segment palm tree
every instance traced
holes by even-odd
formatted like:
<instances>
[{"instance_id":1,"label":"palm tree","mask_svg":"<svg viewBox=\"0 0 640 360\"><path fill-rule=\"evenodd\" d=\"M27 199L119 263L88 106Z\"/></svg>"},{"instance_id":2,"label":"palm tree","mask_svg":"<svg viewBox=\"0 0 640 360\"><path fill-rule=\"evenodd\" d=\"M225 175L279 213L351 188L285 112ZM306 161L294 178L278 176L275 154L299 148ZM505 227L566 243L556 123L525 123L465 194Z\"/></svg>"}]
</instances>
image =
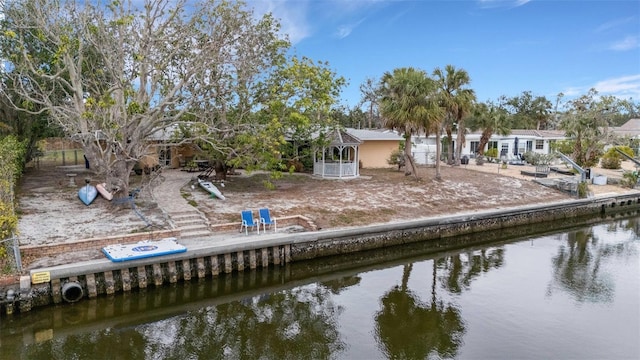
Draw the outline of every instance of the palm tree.
<instances>
[{"instance_id":1,"label":"palm tree","mask_svg":"<svg viewBox=\"0 0 640 360\"><path fill-rule=\"evenodd\" d=\"M469 119L469 127L473 130L483 129L478 147L478 154L481 155L484 153L484 148L493 134L497 134L505 136L511 133L509 118L506 111L504 109L489 102L490 103L479 103L474 108L473 114Z\"/></svg>"},{"instance_id":2,"label":"palm tree","mask_svg":"<svg viewBox=\"0 0 640 360\"><path fill-rule=\"evenodd\" d=\"M470 112L476 99L474 90L465 87L471 81L467 72L462 69L457 69L452 65L447 65L444 70L437 68L432 72L439 86L441 105L446 112L447 126L447 133L451 143L451 129L455 126L457 129L457 135L455 151L455 165L460 165L460 157L465 138L465 132L464 119Z\"/></svg>"},{"instance_id":3,"label":"palm tree","mask_svg":"<svg viewBox=\"0 0 640 360\"><path fill-rule=\"evenodd\" d=\"M392 73L386 72L381 79L381 93L380 110L384 120L384 127L391 129L396 129L402 132L405 139L404 156L408 165L405 171L405 176L413 173L417 180L416 166L411 153L412 147L412 135L433 128L433 124L440 116L438 106L435 100L436 86L431 78L423 71L410 67L408 68L397 68Z\"/></svg>"}]
</instances>

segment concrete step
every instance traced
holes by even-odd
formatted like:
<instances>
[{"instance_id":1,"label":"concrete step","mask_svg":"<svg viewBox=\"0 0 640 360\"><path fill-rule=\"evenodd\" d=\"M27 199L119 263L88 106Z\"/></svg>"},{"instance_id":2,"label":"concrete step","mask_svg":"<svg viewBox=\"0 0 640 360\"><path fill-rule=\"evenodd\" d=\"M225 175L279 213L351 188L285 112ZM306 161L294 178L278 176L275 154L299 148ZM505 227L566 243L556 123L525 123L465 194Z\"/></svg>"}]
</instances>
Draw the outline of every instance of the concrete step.
<instances>
[{"instance_id":1,"label":"concrete step","mask_svg":"<svg viewBox=\"0 0 640 360\"><path fill-rule=\"evenodd\" d=\"M187 219L183 219L175 220L174 218L174 224L178 227L180 228L193 225L201 225L208 226L208 221L202 218L191 218Z\"/></svg>"},{"instance_id":2,"label":"concrete step","mask_svg":"<svg viewBox=\"0 0 640 360\"><path fill-rule=\"evenodd\" d=\"M177 223L178 222L190 220L203 220L204 222L205 218L200 213L196 212L193 212L189 213L183 213L176 215L172 214L168 214L173 221Z\"/></svg>"},{"instance_id":3,"label":"concrete step","mask_svg":"<svg viewBox=\"0 0 640 360\"><path fill-rule=\"evenodd\" d=\"M183 239L204 238L212 235L213 233L212 232L208 230L192 231L185 231L181 230L181 234L180 238Z\"/></svg>"},{"instance_id":4,"label":"concrete step","mask_svg":"<svg viewBox=\"0 0 640 360\"><path fill-rule=\"evenodd\" d=\"M183 226L178 226L178 227L182 234L186 231L198 231L202 230L211 231L208 225L204 224L200 223L202 224L195 224Z\"/></svg>"}]
</instances>

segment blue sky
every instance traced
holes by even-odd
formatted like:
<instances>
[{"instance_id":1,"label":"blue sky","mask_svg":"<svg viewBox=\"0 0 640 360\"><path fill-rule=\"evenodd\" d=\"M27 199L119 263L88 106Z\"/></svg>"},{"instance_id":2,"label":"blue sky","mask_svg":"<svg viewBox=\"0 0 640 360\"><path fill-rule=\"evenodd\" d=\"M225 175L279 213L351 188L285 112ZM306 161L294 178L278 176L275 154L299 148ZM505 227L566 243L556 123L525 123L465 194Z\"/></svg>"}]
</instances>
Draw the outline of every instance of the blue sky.
<instances>
[{"instance_id":1,"label":"blue sky","mask_svg":"<svg viewBox=\"0 0 640 360\"><path fill-rule=\"evenodd\" d=\"M475 90L479 101L495 100L501 95L516 96L526 91L545 96L554 103L557 93L565 93L565 99L584 94L593 87L603 94L640 100L640 0L620 0L531 0L423 1L383 0L248 0L249 4L259 13L270 11L278 18L293 44L296 55L329 62L331 68L350 82L342 93L342 103L353 107L361 98L359 87L367 77L379 79L384 72L400 67L414 66L430 73L436 68L450 64L467 71L471 78L470 87Z\"/></svg>"}]
</instances>

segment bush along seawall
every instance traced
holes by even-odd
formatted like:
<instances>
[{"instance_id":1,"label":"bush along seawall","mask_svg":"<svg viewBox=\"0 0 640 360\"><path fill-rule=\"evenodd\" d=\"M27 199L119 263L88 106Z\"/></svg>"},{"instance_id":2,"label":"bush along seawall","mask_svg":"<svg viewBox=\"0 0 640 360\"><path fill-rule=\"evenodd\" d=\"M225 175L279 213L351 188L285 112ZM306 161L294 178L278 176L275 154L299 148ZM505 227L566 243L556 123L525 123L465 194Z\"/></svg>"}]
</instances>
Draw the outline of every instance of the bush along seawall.
<instances>
[{"instance_id":1,"label":"bush along seawall","mask_svg":"<svg viewBox=\"0 0 640 360\"><path fill-rule=\"evenodd\" d=\"M411 243L423 242L433 246L434 251L449 247L467 246L479 242L489 242L527 233L540 233L588 223L598 222L609 216L637 214L640 207L640 192L622 195L570 200L547 204L518 207L374 225L363 227L294 233L277 233L267 237L235 238L241 241L201 242L182 253L121 262L113 262L107 259L94 260L31 270L29 274L21 276L19 283L6 285L0 289L0 309L4 315L29 311L33 308L67 302L75 302L99 296L192 280L196 278L215 277L221 274L272 267L279 270L281 276L287 277L286 265L290 263ZM482 233L482 237L467 235Z\"/></svg>"}]
</instances>

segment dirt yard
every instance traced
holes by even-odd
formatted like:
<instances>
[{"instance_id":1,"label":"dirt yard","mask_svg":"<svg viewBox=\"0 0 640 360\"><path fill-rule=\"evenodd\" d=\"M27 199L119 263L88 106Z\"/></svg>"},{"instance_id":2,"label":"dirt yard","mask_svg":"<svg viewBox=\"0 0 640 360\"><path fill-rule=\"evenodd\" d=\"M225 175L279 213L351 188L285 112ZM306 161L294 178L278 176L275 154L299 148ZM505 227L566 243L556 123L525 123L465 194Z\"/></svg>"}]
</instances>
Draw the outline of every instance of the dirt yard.
<instances>
[{"instance_id":1,"label":"dirt yard","mask_svg":"<svg viewBox=\"0 0 640 360\"><path fill-rule=\"evenodd\" d=\"M229 176L223 187L219 185L226 197L225 201L211 198L201 189L188 183L198 174L165 169L159 176L132 176L132 187L141 189L135 203L135 212L130 204L113 204L99 197L90 207L79 202L77 191L85 179L93 176L81 167L52 167L28 168L17 189L17 210L19 214L19 238L21 246L68 243L94 237L125 234L152 229L169 229L171 225L157 198L167 194L153 194L153 189L164 179L179 177L176 184L188 184L171 190L175 194L170 198L190 203L207 216L212 224L237 223L242 210L269 207L274 217L302 215L312 220L319 230L425 218L446 214L465 213L572 199L569 195L534 182L532 178L520 174L521 170L533 170L533 167L513 166L503 169L496 164L456 166L442 165L442 181L435 180L435 168L421 166L418 179L393 169L363 169L359 178L348 180L333 180L321 179L305 174L287 174L272 183L273 187L265 186L268 176L264 173L247 174L243 172ZM590 191L596 195L622 193L632 190L612 185L599 186L590 185ZM634 166L623 163L624 170L594 170L599 174L617 177ZM69 173L76 173L75 186L70 186ZM27 264L39 259L23 259ZM564 176L553 173L549 177Z\"/></svg>"},{"instance_id":2,"label":"dirt yard","mask_svg":"<svg viewBox=\"0 0 640 360\"><path fill-rule=\"evenodd\" d=\"M221 188L227 199L223 201L211 198L197 186L192 189L189 185L171 190L181 194L180 200L189 201L208 216L212 224L238 222L240 211L247 209L270 208L274 216L303 215L311 219L321 229L345 227L429 217L439 215L500 208L570 199L568 195L533 182L531 177L520 175L520 171L531 167L511 166L503 170L496 164L470 165L457 167L442 165L442 181L435 180L435 168L421 166L418 179L392 169L363 169L359 178L348 180L331 180L315 178L307 174L284 175L281 179L273 181L274 189L266 187L267 175L262 173L231 175ZM39 245L74 241L106 235L126 234L145 229L166 229L171 226L150 192L163 177L144 176L133 177L133 186L142 190L135 203L137 212L128 204L116 205L98 197L91 206L86 206L77 199L77 189L90 174L81 168L42 167L27 169L17 190L19 221L19 236L21 245ZM589 186L594 194L626 192L630 190L617 186ZM184 183L197 174L168 170L174 172L172 176L184 176ZM68 173L77 172L75 188L69 185ZM614 170L609 176L621 176L622 170ZM551 173L551 177L563 176Z\"/></svg>"}]
</instances>

